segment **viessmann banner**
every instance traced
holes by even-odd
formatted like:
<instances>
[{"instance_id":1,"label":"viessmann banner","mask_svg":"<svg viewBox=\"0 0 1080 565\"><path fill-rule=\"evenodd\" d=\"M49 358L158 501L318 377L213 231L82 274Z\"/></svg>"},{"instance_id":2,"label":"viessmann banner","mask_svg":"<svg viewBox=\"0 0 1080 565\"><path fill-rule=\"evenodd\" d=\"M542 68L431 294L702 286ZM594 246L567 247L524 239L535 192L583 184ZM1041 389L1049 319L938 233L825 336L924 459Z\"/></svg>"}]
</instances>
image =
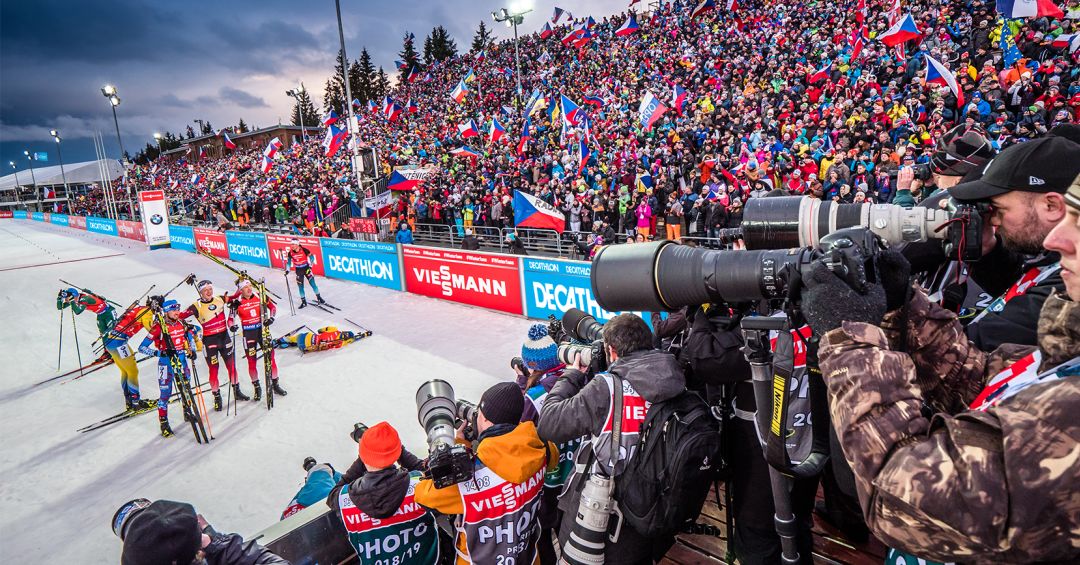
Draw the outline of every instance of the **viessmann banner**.
<instances>
[{"instance_id":1,"label":"viessmann banner","mask_svg":"<svg viewBox=\"0 0 1080 565\"><path fill-rule=\"evenodd\" d=\"M224 233L213 230L202 228L193 228L196 247L208 251L216 257L223 259L229 259L226 237Z\"/></svg>"},{"instance_id":2,"label":"viessmann banner","mask_svg":"<svg viewBox=\"0 0 1080 565\"><path fill-rule=\"evenodd\" d=\"M274 234L266 234L266 240L270 255L271 266L280 269L284 269L286 264L286 250L290 245L290 241L295 238L299 240L300 245L310 251L311 255L308 259L312 272L318 276L325 276L322 252L319 238L306 236L297 236Z\"/></svg>"},{"instance_id":3,"label":"viessmann banner","mask_svg":"<svg viewBox=\"0 0 1080 565\"><path fill-rule=\"evenodd\" d=\"M265 234L260 232L225 231L229 258L266 267L271 267L269 251L267 247Z\"/></svg>"},{"instance_id":4,"label":"viessmann banner","mask_svg":"<svg viewBox=\"0 0 1080 565\"><path fill-rule=\"evenodd\" d=\"M143 225L141 222L122 220L116 220L117 234L121 237L145 243L145 230Z\"/></svg>"},{"instance_id":5,"label":"viessmann banner","mask_svg":"<svg viewBox=\"0 0 1080 565\"><path fill-rule=\"evenodd\" d=\"M170 225L169 232L170 244L172 248L195 253L196 251L193 228L188 226Z\"/></svg>"},{"instance_id":6,"label":"viessmann banner","mask_svg":"<svg viewBox=\"0 0 1080 565\"><path fill-rule=\"evenodd\" d=\"M402 254L405 273L406 290L413 293L514 314L522 315L521 287L518 271L519 257L473 252L457 251L410 246L402 246Z\"/></svg>"},{"instance_id":7,"label":"viessmann banner","mask_svg":"<svg viewBox=\"0 0 1080 565\"><path fill-rule=\"evenodd\" d=\"M387 243L323 238L321 242L321 246L325 272L328 277L343 279L399 291L403 289L396 244Z\"/></svg>"}]
</instances>

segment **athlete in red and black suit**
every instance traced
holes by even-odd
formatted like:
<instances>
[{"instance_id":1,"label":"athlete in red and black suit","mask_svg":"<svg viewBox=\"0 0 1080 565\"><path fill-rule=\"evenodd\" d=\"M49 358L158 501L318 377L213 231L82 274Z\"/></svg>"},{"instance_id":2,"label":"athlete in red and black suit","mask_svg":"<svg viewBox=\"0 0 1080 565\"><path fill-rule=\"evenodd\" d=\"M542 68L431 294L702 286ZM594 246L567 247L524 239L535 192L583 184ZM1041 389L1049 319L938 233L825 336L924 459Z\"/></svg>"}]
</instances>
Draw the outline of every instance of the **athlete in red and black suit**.
<instances>
[{"instance_id":1,"label":"athlete in red and black suit","mask_svg":"<svg viewBox=\"0 0 1080 565\"><path fill-rule=\"evenodd\" d=\"M260 399L261 391L257 366L257 356L262 338L262 309L263 303L248 280L242 279L238 284L238 291L229 297L230 314L228 320L230 331L235 332L239 329L235 323L235 316L239 314L244 340L244 352L248 362L249 375L255 391L256 400ZM288 393L279 385L277 364L272 347L269 352L271 360L272 393L284 397ZM272 323L276 314L276 305L268 297L266 303L268 327ZM238 385L234 385L234 392L239 400L248 400L239 390Z\"/></svg>"},{"instance_id":2,"label":"athlete in red and black suit","mask_svg":"<svg viewBox=\"0 0 1080 565\"><path fill-rule=\"evenodd\" d=\"M233 341L226 325L226 295L214 295L213 284L207 280L202 280L196 286L200 297L181 314L182 318L195 317L202 326L204 353L209 372L209 380L211 384L215 411L222 410L222 399L219 389L218 372L219 366L218 355L223 359L232 385L238 385L238 380L235 362Z\"/></svg>"},{"instance_id":3,"label":"athlete in red and black suit","mask_svg":"<svg viewBox=\"0 0 1080 565\"><path fill-rule=\"evenodd\" d=\"M312 255L311 251L302 246L299 240L294 238L290 242L291 246L286 249L285 257L286 261L285 273L288 274L289 268L293 268L295 272L296 280L301 301L299 308L304 308L307 304L305 293L304 279L306 278L312 289L316 294L316 298L319 303L325 303L316 284L309 260Z\"/></svg>"}]
</instances>

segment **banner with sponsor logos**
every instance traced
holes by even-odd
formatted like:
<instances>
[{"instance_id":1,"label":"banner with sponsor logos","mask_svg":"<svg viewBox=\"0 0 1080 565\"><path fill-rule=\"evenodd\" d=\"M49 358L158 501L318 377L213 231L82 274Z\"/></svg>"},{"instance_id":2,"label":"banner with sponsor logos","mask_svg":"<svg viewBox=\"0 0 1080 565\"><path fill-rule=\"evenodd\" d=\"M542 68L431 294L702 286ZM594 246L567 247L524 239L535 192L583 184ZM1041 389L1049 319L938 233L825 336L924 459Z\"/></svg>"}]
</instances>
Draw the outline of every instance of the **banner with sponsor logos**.
<instances>
[{"instance_id":1,"label":"banner with sponsor logos","mask_svg":"<svg viewBox=\"0 0 1080 565\"><path fill-rule=\"evenodd\" d=\"M540 258L528 258L521 258L525 298L525 315L530 318L545 319L551 314L560 319L568 309L577 308L591 315L601 322L605 322L621 312L609 312L600 306L593 295L590 282L591 264L587 262ZM641 317L651 326L649 312L630 312Z\"/></svg>"},{"instance_id":2,"label":"banner with sponsor logos","mask_svg":"<svg viewBox=\"0 0 1080 565\"><path fill-rule=\"evenodd\" d=\"M192 253L196 252L195 242L193 228L188 226L170 225L169 230L170 244L172 248L187 251Z\"/></svg>"},{"instance_id":3,"label":"banner with sponsor logos","mask_svg":"<svg viewBox=\"0 0 1080 565\"><path fill-rule=\"evenodd\" d=\"M301 246L312 252L308 260L314 275L325 276L322 251L319 238L306 236L295 236L275 234L266 234L266 240L270 256L270 263L273 268L284 269L286 265L286 251L292 239L297 239Z\"/></svg>"},{"instance_id":4,"label":"banner with sponsor logos","mask_svg":"<svg viewBox=\"0 0 1080 565\"><path fill-rule=\"evenodd\" d=\"M476 252L458 251L405 245L402 249L406 288L408 292L505 312L522 315L522 292L518 270L520 265L519 257Z\"/></svg>"},{"instance_id":5,"label":"banner with sponsor logos","mask_svg":"<svg viewBox=\"0 0 1080 565\"><path fill-rule=\"evenodd\" d=\"M145 231L142 222L122 220L116 220L117 234L121 237L141 242L145 242Z\"/></svg>"},{"instance_id":6,"label":"banner with sponsor logos","mask_svg":"<svg viewBox=\"0 0 1080 565\"><path fill-rule=\"evenodd\" d=\"M86 230L87 226L86 217L81 216L69 215L69 227L82 230Z\"/></svg>"},{"instance_id":7,"label":"banner with sponsor logos","mask_svg":"<svg viewBox=\"0 0 1080 565\"><path fill-rule=\"evenodd\" d=\"M13 211L9 210L0 210L0 218L14 218L14 216Z\"/></svg>"},{"instance_id":8,"label":"banner with sponsor logos","mask_svg":"<svg viewBox=\"0 0 1080 565\"><path fill-rule=\"evenodd\" d=\"M66 226L70 226L69 217L67 214L55 213L50 213L48 216L48 221L53 224L57 225Z\"/></svg>"},{"instance_id":9,"label":"banner with sponsor logos","mask_svg":"<svg viewBox=\"0 0 1080 565\"><path fill-rule=\"evenodd\" d=\"M89 216L91 217L87 217L87 230L91 232L114 236L117 236L117 225L115 221L111 219Z\"/></svg>"},{"instance_id":10,"label":"banner with sponsor logos","mask_svg":"<svg viewBox=\"0 0 1080 565\"><path fill-rule=\"evenodd\" d=\"M145 190L137 192L140 207L143 229L146 235L146 242L150 248L155 249L170 245L169 224L167 202L163 190Z\"/></svg>"},{"instance_id":11,"label":"banner with sponsor logos","mask_svg":"<svg viewBox=\"0 0 1080 565\"><path fill-rule=\"evenodd\" d=\"M51 213L47 212L43 212L42 215L42 221L46 223L49 223L51 219Z\"/></svg>"},{"instance_id":12,"label":"banner with sponsor logos","mask_svg":"<svg viewBox=\"0 0 1080 565\"><path fill-rule=\"evenodd\" d=\"M45 221L45 218L43 213L39 212L32 212L31 215L31 219L34 221Z\"/></svg>"},{"instance_id":13,"label":"banner with sponsor logos","mask_svg":"<svg viewBox=\"0 0 1080 565\"><path fill-rule=\"evenodd\" d=\"M229 259L226 237L224 233L214 230L203 228L194 228L193 230L196 247L207 251L216 257L223 259Z\"/></svg>"},{"instance_id":14,"label":"banner with sponsor logos","mask_svg":"<svg viewBox=\"0 0 1080 565\"><path fill-rule=\"evenodd\" d=\"M27 219L27 212L25 211L21 211L17 210L13 212L11 217L14 219Z\"/></svg>"},{"instance_id":15,"label":"banner with sponsor logos","mask_svg":"<svg viewBox=\"0 0 1080 565\"><path fill-rule=\"evenodd\" d=\"M324 262L324 269L327 277L343 279L400 291L403 290L396 245L388 243L323 238L321 242L322 255Z\"/></svg>"},{"instance_id":16,"label":"banner with sponsor logos","mask_svg":"<svg viewBox=\"0 0 1080 565\"><path fill-rule=\"evenodd\" d=\"M256 232L226 231L225 233L229 258L233 260L251 263L270 268L270 257L266 242L266 237L264 233Z\"/></svg>"}]
</instances>

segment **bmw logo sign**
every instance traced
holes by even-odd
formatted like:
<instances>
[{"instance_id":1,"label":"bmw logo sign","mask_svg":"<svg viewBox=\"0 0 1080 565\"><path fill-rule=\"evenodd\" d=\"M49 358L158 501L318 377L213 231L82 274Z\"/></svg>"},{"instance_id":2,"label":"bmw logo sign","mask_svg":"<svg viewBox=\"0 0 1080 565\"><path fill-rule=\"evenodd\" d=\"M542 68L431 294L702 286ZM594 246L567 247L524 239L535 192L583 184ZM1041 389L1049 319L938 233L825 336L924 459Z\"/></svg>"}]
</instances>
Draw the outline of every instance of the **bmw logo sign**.
<instances>
[{"instance_id":1,"label":"bmw logo sign","mask_svg":"<svg viewBox=\"0 0 1080 565\"><path fill-rule=\"evenodd\" d=\"M163 221L163 217L159 214L153 214L150 218L150 222L155 225L160 225Z\"/></svg>"}]
</instances>

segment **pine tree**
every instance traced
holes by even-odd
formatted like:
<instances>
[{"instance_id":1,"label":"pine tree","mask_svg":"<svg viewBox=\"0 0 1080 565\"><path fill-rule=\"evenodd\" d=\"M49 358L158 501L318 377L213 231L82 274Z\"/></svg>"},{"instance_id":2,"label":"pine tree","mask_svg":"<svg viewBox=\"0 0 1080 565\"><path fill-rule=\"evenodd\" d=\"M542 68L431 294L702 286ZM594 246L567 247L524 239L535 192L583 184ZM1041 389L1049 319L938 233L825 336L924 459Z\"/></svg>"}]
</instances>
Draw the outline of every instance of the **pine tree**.
<instances>
[{"instance_id":1,"label":"pine tree","mask_svg":"<svg viewBox=\"0 0 1080 565\"><path fill-rule=\"evenodd\" d=\"M302 125L308 127L318 127L320 120L318 113L311 100L308 90L304 89L300 94L298 104L294 104L292 112L291 121L292 125ZM302 123L301 116L303 117Z\"/></svg>"},{"instance_id":2,"label":"pine tree","mask_svg":"<svg viewBox=\"0 0 1080 565\"><path fill-rule=\"evenodd\" d=\"M201 124L201 129L200 133L203 135L213 134L214 130L212 124L208 120L204 120Z\"/></svg>"},{"instance_id":3,"label":"pine tree","mask_svg":"<svg viewBox=\"0 0 1080 565\"><path fill-rule=\"evenodd\" d=\"M361 77L360 65L358 61L354 60L350 65L348 70L349 86L351 93L353 99L358 100L362 103L365 101L361 99L360 95L362 82Z\"/></svg>"},{"instance_id":4,"label":"pine tree","mask_svg":"<svg viewBox=\"0 0 1080 565\"><path fill-rule=\"evenodd\" d=\"M419 58L414 46L415 36L411 33L407 32L403 39L403 46L402 51L398 54L400 58L405 64L405 69L400 71L403 79L406 75L412 67L418 67L420 63Z\"/></svg>"},{"instance_id":5,"label":"pine tree","mask_svg":"<svg viewBox=\"0 0 1080 565\"><path fill-rule=\"evenodd\" d=\"M373 85L373 93L375 94L374 98L378 99L384 97L389 93L390 87L390 82L388 77L383 68L380 66Z\"/></svg>"},{"instance_id":6,"label":"pine tree","mask_svg":"<svg viewBox=\"0 0 1080 565\"><path fill-rule=\"evenodd\" d=\"M358 97L363 104L369 100L377 98L374 92L374 84L376 76L376 71L372 63L370 55L365 47L356 63L358 67L358 77L359 83L357 91L354 91L354 97Z\"/></svg>"},{"instance_id":7,"label":"pine tree","mask_svg":"<svg viewBox=\"0 0 1080 565\"><path fill-rule=\"evenodd\" d=\"M472 41L471 48L472 52L477 53L484 49L492 40L492 34L490 30L486 25L484 21L480 21L479 25Z\"/></svg>"},{"instance_id":8,"label":"pine tree","mask_svg":"<svg viewBox=\"0 0 1080 565\"><path fill-rule=\"evenodd\" d=\"M249 131L248 126L242 118L240 118L239 122L236 129L236 133L245 133Z\"/></svg>"},{"instance_id":9,"label":"pine tree","mask_svg":"<svg viewBox=\"0 0 1080 565\"><path fill-rule=\"evenodd\" d=\"M434 27L431 34L432 46L432 55L435 61L442 61L457 55L457 47L456 43L450 36L448 32L442 25Z\"/></svg>"},{"instance_id":10,"label":"pine tree","mask_svg":"<svg viewBox=\"0 0 1080 565\"><path fill-rule=\"evenodd\" d=\"M345 108L345 90L344 75L346 66L346 62L343 57L340 49L336 58L333 75L327 79L326 87L325 87L323 104L325 108L332 109L339 115L343 115Z\"/></svg>"},{"instance_id":11,"label":"pine tree","mask_svg":"<svg viewBox=\"0 0 1080 565\"><path fill-rule=\"evenodd\" d=\"M425 66L429 66L435 62L433 48L433 43L431 35L428 35L425 39L424 43L423 52L423 57Z\"/></svg>"},{"instance_id":12,"label":"pine tree","mask_svg":"<svg viewBox=\"0 0 1080 565\"><path fill-rule=\"evenodd\" d=\"M187 125L186 128L186 139L191 139L195 137L195 133L194 129L191 125Z\"/></svg>"}]
</instances>

